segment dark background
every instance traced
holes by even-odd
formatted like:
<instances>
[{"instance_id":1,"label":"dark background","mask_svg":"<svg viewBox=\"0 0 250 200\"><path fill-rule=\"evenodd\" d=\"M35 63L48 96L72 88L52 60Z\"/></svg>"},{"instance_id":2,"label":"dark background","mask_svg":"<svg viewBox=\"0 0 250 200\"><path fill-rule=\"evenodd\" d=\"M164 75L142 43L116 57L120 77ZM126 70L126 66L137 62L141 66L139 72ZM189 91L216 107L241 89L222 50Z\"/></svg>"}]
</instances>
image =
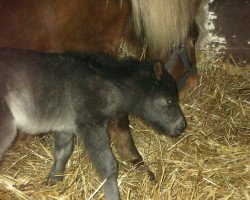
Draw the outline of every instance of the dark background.
<instances>
[{"instance_id":1,"label":"dark background","mask_svg":"<svg viewBox=\"0 0 250 200\"><path fill-rule=\"evenodd\" d=\"M209 11L213 11L218 18L213 20L215 28L212 32L220 37L225 37L226 41L226 49L220 50L221 53L224 52L226 53L226 57L232 56L238 65L243 66L250 64L250 0L214 0L209 6Z\"/></svg>"}]
</instances>

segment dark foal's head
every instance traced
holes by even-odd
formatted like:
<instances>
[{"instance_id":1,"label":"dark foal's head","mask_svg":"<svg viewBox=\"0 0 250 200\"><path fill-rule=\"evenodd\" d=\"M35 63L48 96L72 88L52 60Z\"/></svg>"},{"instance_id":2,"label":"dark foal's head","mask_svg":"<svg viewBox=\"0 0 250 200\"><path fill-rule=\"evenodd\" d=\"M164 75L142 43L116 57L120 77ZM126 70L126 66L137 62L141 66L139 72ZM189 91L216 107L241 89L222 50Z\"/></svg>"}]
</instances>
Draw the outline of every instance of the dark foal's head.
<instances>
[{"instance_id":1,"label":"dark foal's head","mask_svg":"<svg viewBox=\"0 0 250 200\"><path fill-rule=\"evenodd\" d=\"M171 75L167 71L164 66L161 62L156 62L154 65L154 70L155 82L150 90L148 95L146 97L144 105L142 110L143 114L142 114L146 121L150 123L156 130L165 135L175 136L179 136L183 132L186 127L186 121L183 113L181 109L179 104L178 93L175 82Z\"/></svg>"}]
</instances>

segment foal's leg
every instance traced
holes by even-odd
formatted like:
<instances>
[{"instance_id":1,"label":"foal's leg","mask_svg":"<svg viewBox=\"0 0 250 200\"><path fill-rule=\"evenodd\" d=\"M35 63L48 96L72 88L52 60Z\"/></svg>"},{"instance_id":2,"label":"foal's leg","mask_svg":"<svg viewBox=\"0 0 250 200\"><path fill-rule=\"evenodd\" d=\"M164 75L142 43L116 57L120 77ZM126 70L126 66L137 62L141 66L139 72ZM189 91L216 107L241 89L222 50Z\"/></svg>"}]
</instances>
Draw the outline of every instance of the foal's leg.
<instances>
[{"instance_id":1,"label":"foal's leg","mask_svg":"<svg viewBox=\"0 0 250 200\"><path fill-rule=\"evenodd\" d=\"M54 138L54 163L50 173L47 180L47 184L50 185L62 180L65 169L66 164L70 157L73 151L74 147L74 134L69 132L56 132Z\"/></svg>"},{"instance_id":2,"label":"foal's leg","mask_svg":"<svg viewBox=\"0 0 250 200\"><path fill-rule=\"evenodd\" d=\"M0 160L1 160L3 155L7 149L11 144L15 138L17 132L16 127L15 121L9 108L4 100L0 98Z\"/></svg>"},{"instance_id":3,"label":"foal's leg","mask_svg":"<svg viewBox=\"0 0 250 200\"><path fill-rule=\"evenodd\" d=\"M118 187L117 180L118 167L117 162L112 152L110 147L110 143L107 131L107 123L96 123L92 122L94 125L78 124L78 135L82 140L84 144L87 151L88 152L98 174L102 181L106 180L104 184L104 190L105 196L107 200L118 200L120 199L119 195L119 191Z\"/></svg>"},{"instance_id":4,"label":"foal's leg","mask_svg":"<svg viewBox=\"0 0 250 200\"><path fill-rule=\"evenodd\" d=\"M108 129L111 139L112 142L118 154L123 161L127 161L132 163L132 164L138 168L143 169L141 170L146 171L149 177L152 181L156 180L154 175L150 170L144 163L142 157L138 151L133 140L130 128L129 127L129 123L128 114L123 112L119 112L109 123L108 125Z\"/></svg>"}]
</instances>

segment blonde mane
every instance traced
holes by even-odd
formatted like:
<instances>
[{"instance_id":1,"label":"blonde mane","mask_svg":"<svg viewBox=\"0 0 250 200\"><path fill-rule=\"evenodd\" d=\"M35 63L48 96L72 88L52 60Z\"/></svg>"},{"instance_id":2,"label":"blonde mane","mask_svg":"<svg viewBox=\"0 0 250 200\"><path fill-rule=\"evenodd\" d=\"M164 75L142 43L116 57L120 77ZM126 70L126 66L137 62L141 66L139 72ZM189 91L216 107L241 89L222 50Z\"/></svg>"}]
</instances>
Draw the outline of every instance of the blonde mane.
<instances>
[{"instance_id":1,"label":"blonde mane","mask_svg":"<svg viewBox=\"0 0 250 200\"><path fill-rule=\"evenodd\" d=\"M169 52L173 47L181 44L184 40L188 34L191 23L193 23L195 18L198 13L202 13L199 10L201 6L203 0L131 0L132 6L132 13L134 21L134 26L136 33L139 38L143 38L145 43L149 46L151 52L156 53L161 56L167 56Z\"/></svg>"}]
</instances>

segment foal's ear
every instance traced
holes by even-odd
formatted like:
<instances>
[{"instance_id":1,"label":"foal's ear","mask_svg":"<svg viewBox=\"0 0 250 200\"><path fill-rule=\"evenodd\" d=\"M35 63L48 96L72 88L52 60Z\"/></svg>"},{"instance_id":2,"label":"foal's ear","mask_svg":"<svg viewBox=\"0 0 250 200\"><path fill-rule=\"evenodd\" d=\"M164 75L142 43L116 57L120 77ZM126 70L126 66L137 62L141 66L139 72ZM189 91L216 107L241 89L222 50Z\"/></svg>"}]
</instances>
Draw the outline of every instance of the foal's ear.
<instances>
[{"instance_id":1,"label":"foal's ear","mask_svg":"<svg viewBox=\"0 0 250 200\"><path fill-rule=\"evenodd\" d=\"M156 78L158 81L162 80L164 73L164 66L163 62L159 61L156 61L154 64L154 74Z\"/></svg>"}]
</instances>

